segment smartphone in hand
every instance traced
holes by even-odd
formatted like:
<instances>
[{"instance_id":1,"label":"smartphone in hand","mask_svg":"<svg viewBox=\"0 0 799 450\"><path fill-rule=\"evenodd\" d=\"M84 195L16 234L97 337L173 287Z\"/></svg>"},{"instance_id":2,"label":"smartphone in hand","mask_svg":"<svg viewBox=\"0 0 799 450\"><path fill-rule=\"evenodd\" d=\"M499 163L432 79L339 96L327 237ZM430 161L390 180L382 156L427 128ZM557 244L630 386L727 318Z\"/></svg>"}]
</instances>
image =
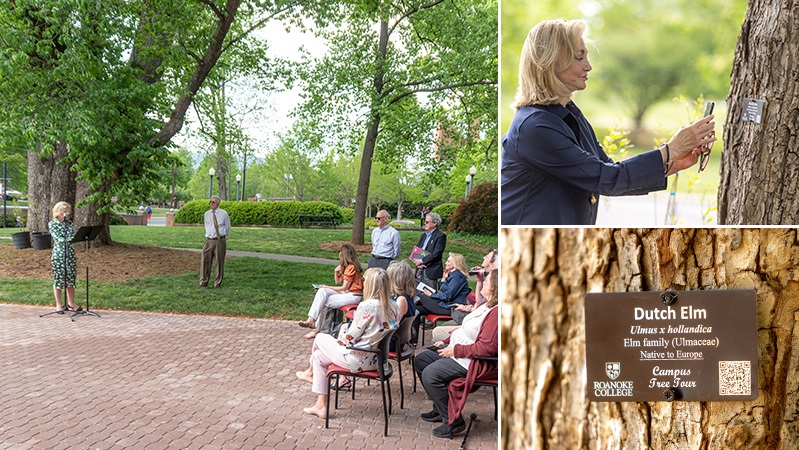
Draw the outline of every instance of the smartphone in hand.
<instances>
[{"instance_id":1,"label":"smartphone in hand","mask_svg":"<svg viewBox=\"0 0 799 450\"><path fill-rule=\"evenodd\" d=\"M707 166L709 162L709 155L713 145L712 141L711 143L705 144L699 158L699 168L698 172L702 172ZM707 101L705 106L704 117L706 117L712 114L715 106L715 102L711 101ZM712 132L710 136L714 136Z\"/></svg>"}]
</instances>

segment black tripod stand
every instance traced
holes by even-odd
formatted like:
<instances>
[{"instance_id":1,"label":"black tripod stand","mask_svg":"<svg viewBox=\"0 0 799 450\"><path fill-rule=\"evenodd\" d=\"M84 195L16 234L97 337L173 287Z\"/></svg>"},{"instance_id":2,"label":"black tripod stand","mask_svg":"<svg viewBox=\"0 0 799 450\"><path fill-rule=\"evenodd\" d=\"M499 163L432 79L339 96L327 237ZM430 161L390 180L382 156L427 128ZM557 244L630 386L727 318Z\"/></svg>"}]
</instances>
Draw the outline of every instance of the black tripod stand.
<instances>
[{"instance_id":1,"label":"black tripod stand","mask_svg":"<svg viewBox=\"0 0 799 450\"><path fill-rule=\"evenodd\" d=\"M83 314L92 315L96 317L100 317L98 314L90 310L89 305L89 254L88 250L89 246L89 242L95 239L99 235L103 228L103 225L96 225L94 226L87 226L81 227L75 235L71 242L78 242L83 241L85 246L86 264L86 305Z\"/></svg>"},{"instance_id":2,"label":"black tripod stand","mask_svg":"<svg viewBox=\"0 0 799 450\"><path fill-rule=\"evenodd\" d=\"M62 314L66 313L70 319L70 320L74 322L74 316L80 313L76 311L71 311L68 307L68 296L67 292L68 290L67 281L68 277L67 272L67 265L69 249L72 243L67 239L70 227L66 217L63 221L63 233L62 237L63 245L63 274L64 280L62 308L41 315L38 317L43 317L54 314Z\"/></svg>"}]
</instances>

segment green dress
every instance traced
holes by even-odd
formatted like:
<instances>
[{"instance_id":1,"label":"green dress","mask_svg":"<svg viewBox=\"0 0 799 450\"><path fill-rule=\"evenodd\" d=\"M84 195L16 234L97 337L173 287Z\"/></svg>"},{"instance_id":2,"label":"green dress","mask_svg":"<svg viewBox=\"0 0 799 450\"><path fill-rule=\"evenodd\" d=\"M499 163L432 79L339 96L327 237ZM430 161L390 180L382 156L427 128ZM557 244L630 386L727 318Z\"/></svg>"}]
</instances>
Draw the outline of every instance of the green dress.
<instances>
[{"instance_id":1,"label":"green dress","mask_svg":"<svg viewBox=\"0 0 799 450\"><path fill-rule=\"evenodd\" d=\"M62 222L54 219L49 222L48 227L50 233L53 239L54 244L51 258L51 262L54 279L54 289L63 289L65 285L74 288L76 284L77 262L74 247L70 241L74 235L74 226L72 222L68 222L66 225ZM66 262L66 274L64 268Z\"/></svg>"}]
</instances>

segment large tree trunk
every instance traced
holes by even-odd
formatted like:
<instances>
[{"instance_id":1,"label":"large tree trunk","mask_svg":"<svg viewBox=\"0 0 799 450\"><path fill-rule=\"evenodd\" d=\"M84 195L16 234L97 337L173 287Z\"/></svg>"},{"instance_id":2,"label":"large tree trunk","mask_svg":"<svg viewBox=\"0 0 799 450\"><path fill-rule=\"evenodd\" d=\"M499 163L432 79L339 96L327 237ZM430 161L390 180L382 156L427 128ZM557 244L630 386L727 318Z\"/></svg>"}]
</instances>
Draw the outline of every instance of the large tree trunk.
<instances>
[{"instance_id":1,"label":"large tree trunk","mask_svg":"<svg viewBox=\"0 0 799 450\"><path fill-rule=\"evenodd\" d=\"M102 207L96 202L89 202L78 209L75 213L75 222L76 232L80 227L89 226L103 225L103 229L94 241L94 244L105 245L109 245L113 244L110 234L110 218L108 213L98 214L97 211ZM78 203L88 197L91 192L89 187L89 183L85 181L77 182L77 191L76 198Z\"/></svg>"},{"instance_id":2,"label":"large tree trunk","mask_svg":"<svg viewBox=\"0 0 799 450\"><path fill-rule=\"evenodd\" d=\"M31 232L42 232L48 230L48 223L52 218L52 208L60 201L67 201L74 210L76 202L76 183L74 174L70 170L72 164L57 164L68 155L66 143L58 142L48 154L43 157L41 145L37 150L28 150L28 209L27 230Z\"/></svg>"},{"instance_id":3,"label":"large tree trunk","mask_svg":"<svg viewBox=\"0 0 799 450\"><path fill-rule=\"evenodd\" d=\"M718 218L720 224L799 224L799 155L796 151L799 146L799 74L799 14L795 2L783 1L751 0L740 33L733 66L730 93L727 100L728 115L724 129L724 148L721 167L721 182L718 198ZM765 100L762 123L742 122L743 98Z\"/></svg>"},{"instance_id":4,"label":"large tree trunk","mask_svg":"<svg viewBox=\"0 0 799 450\"><path fill-rule=\"evenodd\" d=\"M372 160L376 146L381 118L380 114L373 105L370 115L371 119L366 135L357 188L353 224L352 243L358 245L364 244L364 229L372 164ZM387 20L381 20L378 47L378 52L376 56L376 71L373 81L373 87L377 98L382 94L384 84L385 64L389 34Z\"/></svg>"},{"instance_id":5,"label":"large tree trunk","mask_svg":"<svg viewBox=\"0 0 799 450\"><path fill-rule=\"evenodd\" d=\"M793 449L799 448L799 332L799 237L795 229L668 229L642 230L572 229L503 229L502 368L502 448L571 449ZM585 363L584 294L590 292L660 291L667 290L755 289L757 297L759 388L757 400L747 402L707 402L595 403L587 400Z\"/></svg>"}]
</instances>

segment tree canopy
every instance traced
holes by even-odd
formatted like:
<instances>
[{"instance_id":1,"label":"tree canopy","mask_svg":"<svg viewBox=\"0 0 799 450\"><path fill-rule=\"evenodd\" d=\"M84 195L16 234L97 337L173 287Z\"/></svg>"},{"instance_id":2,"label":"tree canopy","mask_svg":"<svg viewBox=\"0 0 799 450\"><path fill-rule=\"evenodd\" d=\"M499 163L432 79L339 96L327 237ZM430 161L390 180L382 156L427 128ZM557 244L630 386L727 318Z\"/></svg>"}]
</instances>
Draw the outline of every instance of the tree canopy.
<instances>
[{"instance_id":1,"label":"tree canopy","mask_svg":"<svg viewBox=\"0 0 799 450\"><path fill-rule=\"evenodd\" d=\"M332 8L328 15L330 26L320 27L320 32L330 44L326 56L308 63L308 69L299 73L304 85L304 101L298 112L298 119L309 125L306 144L320 148L341 147L352 154L362 154L352 241L363 243L363 221L367 203L373 159L384 163L387 170L400 170L411 160L410 168L416 173L434 177L444 172L449 173L459 152L472 153L476 164L496 167L497 4L493 1L455 0L417 1L397 3L359 3ZM444 139L433 134L436 129L442 130Z\"/></svg>"}]
</instances>

